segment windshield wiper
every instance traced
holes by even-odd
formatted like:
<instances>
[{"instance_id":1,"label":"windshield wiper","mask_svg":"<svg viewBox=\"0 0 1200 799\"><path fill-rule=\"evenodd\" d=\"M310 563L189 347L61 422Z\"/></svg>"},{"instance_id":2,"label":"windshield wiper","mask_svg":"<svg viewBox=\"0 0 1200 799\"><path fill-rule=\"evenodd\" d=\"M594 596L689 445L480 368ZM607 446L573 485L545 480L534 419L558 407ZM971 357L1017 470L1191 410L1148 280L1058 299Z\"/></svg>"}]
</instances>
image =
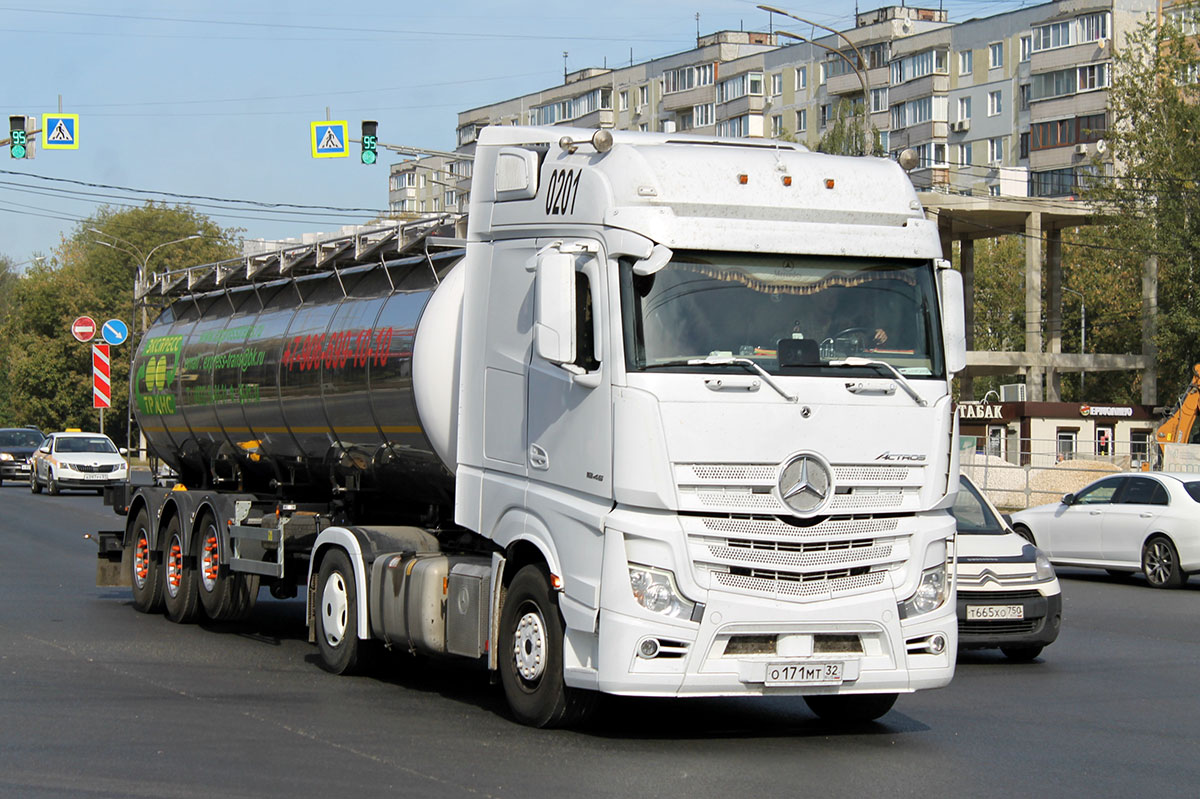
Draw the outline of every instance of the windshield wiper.
<instances>
[{"instance_id":1,"label":"windshield wiper","mask_svg":"<svg viewBox=\"0 0 1200 799\"><path fill-rule=\"evenodd\" d=\"M645 365L642 369L647 370L668 367L693 366L728 366L732 365L747 368L756 373L773 389L789 402L798 402L798 397L787 393L780 385L775 382L769 373L753 360L745 358L709 356L705 358L687 359L679 359L654 363Z\"/></svg>"},{"instance_id":2,"label":"windshield wiper","mask_svg":"<svg viewBox=\"0 0 1200 799\"><path fill-rule=\"evenodd\" d=\"M848 357L841 360L828 360L828 366L839 367L878 367L888 371L905 392L917 402L919 406L924 407L928 405L927 401L918 394L907 379L891 364L885 361L855 357Z\"/></svg>"}]
</instances>

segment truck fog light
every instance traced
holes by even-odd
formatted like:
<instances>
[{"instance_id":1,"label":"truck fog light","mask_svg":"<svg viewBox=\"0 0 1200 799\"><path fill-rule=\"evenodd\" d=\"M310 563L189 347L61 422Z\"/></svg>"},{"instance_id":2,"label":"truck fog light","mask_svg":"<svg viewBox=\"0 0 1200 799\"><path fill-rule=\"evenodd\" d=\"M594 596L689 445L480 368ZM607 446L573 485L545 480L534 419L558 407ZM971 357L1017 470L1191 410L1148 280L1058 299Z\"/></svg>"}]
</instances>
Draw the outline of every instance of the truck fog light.
<instances>
[{"instance_id":1,"label":"truck fog light","mask_svg":"<svg viewBox=\"0 0 1200 799\"><path fill-rule=\"evenodd\" d=\"M922 573L920 582L914 594L907 600L898 606L899 612L902 619L906 619L934 611L944 603L949 593L946 564L942 563L937 566L927 569Z\"/></svg>"},{"instance_id":2,"label":"truck fog light","mask_svg":"<svg viewBox=\"0 0 1200 799\"><path fill-rule=\"evenodd\" d=\"M631 590L635 599L641 607L656 613L683 619L691 619L695 604L681 595L676 586L673 573L666 570L634 564L630 564L629 569Z\"/></svg>"},{"instance_id":3,"label":"truck fog light","mask_svg":"<svg viewBox=\"0 0 1200 799\"><path fill-rule=\"evenodd\" d=\"M641 641L638 651L640 657L647 659L651 659L657 656L660 648L659 642L653 638L648 638Z\"/></svg>"},{"instance_id":4,"label":"truck fog light","mask_svg":"<svg viewBox=\"0 0 1200 799\"><path fill-rule=\"evenodd\" d=\"M932 654L940 654L945 651L947 642L945 637L940 634L936 634L930 639L929 650Z\"/></svg>"}]
</instances>

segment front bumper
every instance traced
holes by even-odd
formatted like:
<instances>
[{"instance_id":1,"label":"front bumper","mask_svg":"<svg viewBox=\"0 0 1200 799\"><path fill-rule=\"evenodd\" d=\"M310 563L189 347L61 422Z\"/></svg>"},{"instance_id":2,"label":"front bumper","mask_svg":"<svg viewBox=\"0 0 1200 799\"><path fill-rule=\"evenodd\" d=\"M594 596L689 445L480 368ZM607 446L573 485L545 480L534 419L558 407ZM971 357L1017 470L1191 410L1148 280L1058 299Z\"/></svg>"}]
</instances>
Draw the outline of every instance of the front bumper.
<instances>
[{"instance_id":1,"label":"front bumper","mask_svg":"<svg viewBox=\"0 0 1200 799\"><path fill-rule=\"evenodd\" d=\"M958 646L963 649L1032 646L1044 646L1056 641L1061 626L1062 600L1060 592L1046 596L1034 589L1021 591L968 591L960 587L957 596L958 632ZM1023 607L1023 618L1018 620L966 620L968 606L1004 606L1019 605Z\"/></svg>"},{"instance_id":2,"label":"front bumper","mask_svg":"<svg viewBox=\"0 0 1200 799\"><path fill-rule=\"evenodd\" d=\"M60 488L69 489L78 489L97 490L112 486L123 484L127 481L127 473L118 473L89 476L66 474L60 473L55 475L55 480Z\"/></svg>"},{"instance_id":3,"label":"front bumper","mask_svg":"<svg viewBox=\"0 0 1200 799\"><path fill-rule=\"evenodd\" d=\"M607 693L648 696L744 696L861 693L902 693L945 686L953 677L956 634L953 604L947 603L937 611L903 623L898 619L895 598L890 590L809 605L752 598L711 590L701 623L675 623L602 608L599 619L600 643L595 687ZM768 666L821 666L841 663L841 681L782 685L767 685ZM945 649L939 654L908 651L938 634L945 638ZM653 638L659 643L659 654L651 659L638 654L643 641Z\"/></svg>"},{"instance_id":4,"label":"front bumper","mask_svg":"<svg viewBox=\"0 0 1200 799\"><path fill-rule=\"evenodd\" d=\"M28 462L22 461L0 461L0 479L28 479L30 474L30 466Z\"/></svg>"}]
</instances>

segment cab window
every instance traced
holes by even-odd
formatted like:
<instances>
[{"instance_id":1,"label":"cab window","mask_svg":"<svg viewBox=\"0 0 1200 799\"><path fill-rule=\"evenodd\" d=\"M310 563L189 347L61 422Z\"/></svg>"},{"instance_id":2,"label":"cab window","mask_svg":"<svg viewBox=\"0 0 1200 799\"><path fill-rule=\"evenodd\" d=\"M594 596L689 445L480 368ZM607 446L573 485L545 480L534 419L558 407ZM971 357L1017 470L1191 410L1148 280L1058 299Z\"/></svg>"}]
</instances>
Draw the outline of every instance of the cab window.
<instances>
[{"instance_id":1,"label":"cab window","mask_svg":"<svg viewBox=\"0 0 1200 799\"><path fill-rule=\"evenodd\" d=\"M1090 505L1111 503L1115 494L1126 478L1122 477L1106 479L1079 492L1076 496L1074 504Z\"/></svg>"}]
</instances>

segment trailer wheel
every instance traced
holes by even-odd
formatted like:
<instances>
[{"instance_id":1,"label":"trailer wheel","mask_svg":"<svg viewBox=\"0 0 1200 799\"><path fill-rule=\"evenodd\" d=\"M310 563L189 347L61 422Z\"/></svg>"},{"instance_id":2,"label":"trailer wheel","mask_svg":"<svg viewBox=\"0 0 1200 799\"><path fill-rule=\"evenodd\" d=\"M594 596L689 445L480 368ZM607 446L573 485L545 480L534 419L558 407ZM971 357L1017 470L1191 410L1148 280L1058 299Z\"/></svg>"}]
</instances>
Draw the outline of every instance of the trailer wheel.
<instances>
[{"instance_id":1,"label":"trailer wheel","mask_svg":"<svg viewBox=\"0 0 1200 799\"><path fill-rule=\"evenodd\" d=\"M167 617L177 623L188 623L194 621L199 611L199 597L196 582L196 569L189 565L185 553L179 518L175 515L168 524L164 532L162 571L164 587L164 603Z\"/></svg>"},{"instance_id":2,"label":"trailer wheel","mask_svg":"<svg viewBox=\"0 0 1200 799\"><path fill-rule=\"evenodd\" d=\"M130 542L128 555L134 608L141 612L150 613L161 610L163 594L160 564L154 561L150 544L147 511L143 508L133 517L127 532L126 540Z\"/></svg>"},{"instance_id":3,"label":"trailer wheel","mask_svg":"<svg viewBox=\"0 0 1200 799\"><path fill-rule=\"evenodd\" d=\"M318 573L315 615L316 637L323 666L334 674L350 674L363 671L368 665L371 642L358 639L358 620L357 589L353 570L349 557L341 549L332 549L323 559Z\"/></svg>"},{"instance_id":4,"label":"trailer wheel","mask_svg":"<svg viewBox=\"0 0 1200 799\"><path fill-rule=\"evenodd\" d=\"M545 568L535 565L528 565L519 570L507 590L502 610L499 637L499 670L507 701L516 719L524 724L537 727L556 727L581 722L595 704L595 693L568 688L565 684L563 669L564 626Z\"/></svg>"},{"instance_id":5,"label":"trailer wheel","mask_svg":"<svg viewBox=\"0 0 1200 799\"><path fill-rule=\"evenodd\" d=\"M227 564L228 560L216 520L210 512L205 512L201 517L193 547L198 579L198 591L201 604L209 618L215 621L238 621L244 619L254 606L259 586L259 576L231 572Z\"/></svg>"}]
</instances>

